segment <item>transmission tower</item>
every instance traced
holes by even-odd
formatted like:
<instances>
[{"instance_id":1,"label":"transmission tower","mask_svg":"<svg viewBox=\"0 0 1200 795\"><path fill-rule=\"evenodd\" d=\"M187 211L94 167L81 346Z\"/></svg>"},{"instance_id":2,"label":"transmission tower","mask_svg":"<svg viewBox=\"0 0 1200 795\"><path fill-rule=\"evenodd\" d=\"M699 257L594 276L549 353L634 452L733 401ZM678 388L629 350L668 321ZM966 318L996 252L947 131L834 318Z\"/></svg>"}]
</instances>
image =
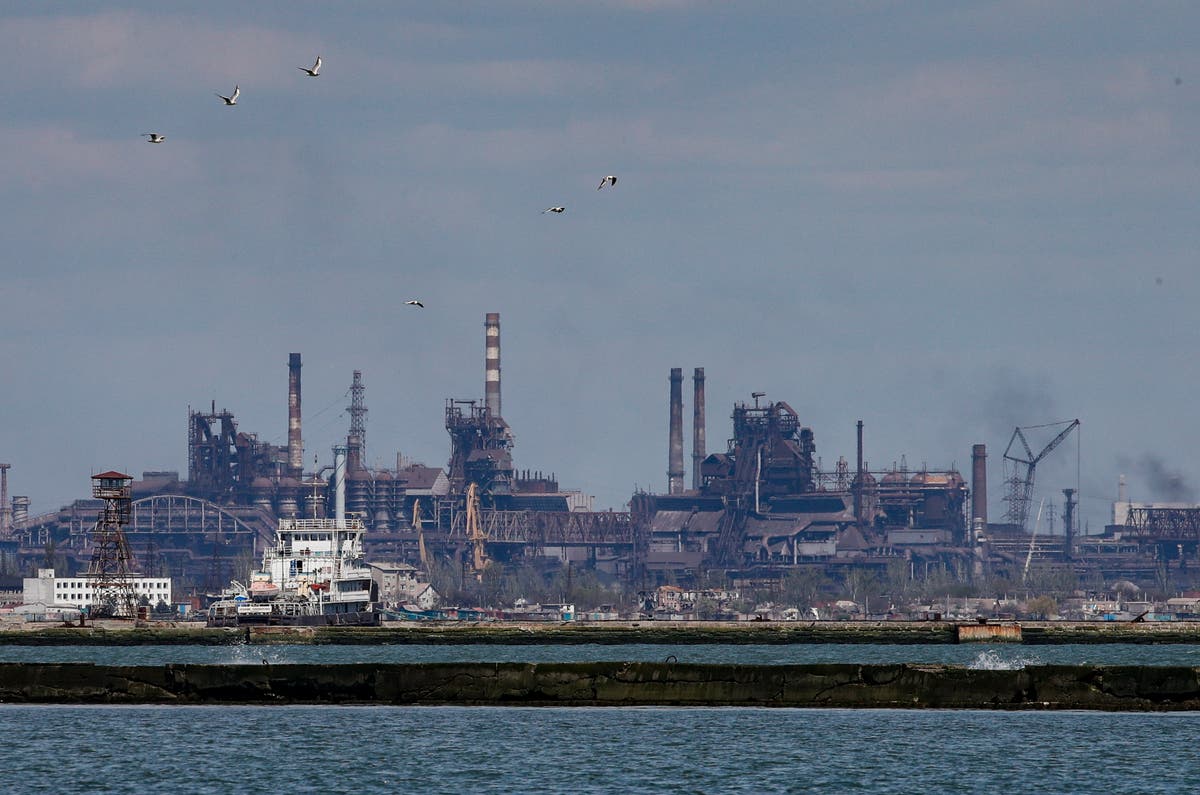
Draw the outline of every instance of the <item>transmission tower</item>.
<instances>
[{"instance_id":1,"label":"transmission tower","mask_svg":"<svg viewBox=\"0 0 1200 795\"><path fill-rule=\"evenodd\" d=\"M130 564L133 558L122 528L129 522L132 502L132 477L115 471L109 471L92 477L93 483L93 496L104 501L104 508L98 520L93 534L92 555L88 571L88 578L92 586L93 599L89 611L90 617L136 618L136 601Z\"/></svg>"}]
</instances>

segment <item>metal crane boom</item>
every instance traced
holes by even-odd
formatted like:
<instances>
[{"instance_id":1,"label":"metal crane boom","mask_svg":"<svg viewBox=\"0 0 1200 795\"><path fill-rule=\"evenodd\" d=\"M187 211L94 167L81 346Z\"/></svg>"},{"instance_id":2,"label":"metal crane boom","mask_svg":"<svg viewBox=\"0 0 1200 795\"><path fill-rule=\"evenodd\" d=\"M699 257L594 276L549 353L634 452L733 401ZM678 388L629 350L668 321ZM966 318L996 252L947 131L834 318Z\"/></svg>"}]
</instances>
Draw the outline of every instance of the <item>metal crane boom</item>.
<instances>
[{"instance_id":1,"label":"metal crane boom","mask_svg":"<svg viewBox=\"0 0 1200 795\"><path fill-rule=\"evenodd\" d=\"M1002 458L1024 467L1023 476L1014 469L1012 476L1008 479L1009 493L1005 499L1010 503L1005 517L1007 521L1018 526L1024 531L1033 492L1035 470L1038 463L1065 440L1068 435L1081 423L1077 418L1069 422L1038 454L1034 455L1020 426L1016 428ZM1013 455L1013 447L1018 441L1025 454L1024 458L1019 457L1019 452Z\"/></svg>"}]
</instances>

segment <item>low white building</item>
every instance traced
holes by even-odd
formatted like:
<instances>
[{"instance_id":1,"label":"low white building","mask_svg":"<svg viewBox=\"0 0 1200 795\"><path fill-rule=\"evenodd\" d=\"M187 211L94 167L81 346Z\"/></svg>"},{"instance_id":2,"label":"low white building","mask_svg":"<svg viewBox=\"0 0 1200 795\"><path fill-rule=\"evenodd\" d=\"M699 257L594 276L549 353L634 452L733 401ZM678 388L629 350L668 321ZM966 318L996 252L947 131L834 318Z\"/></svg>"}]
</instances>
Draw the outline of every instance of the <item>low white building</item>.
<instances>
[{"instance_id":1,"label":"low white building","mask_svg":"<svg viewBox=\"0 0 1200 795\"><path fill-rule=\"evenodd\" d=\"M94 579L86 576L76 577L56 577L53 569L39 569L37 577L23 579L23 600L26 604L67 605L83 608L93 604L94 594ZM162 602L172 604L171 579L165 578L133 577L131 583L135 597L140 601L144 595L152 607Z\"/></svg>"}]
</instances>

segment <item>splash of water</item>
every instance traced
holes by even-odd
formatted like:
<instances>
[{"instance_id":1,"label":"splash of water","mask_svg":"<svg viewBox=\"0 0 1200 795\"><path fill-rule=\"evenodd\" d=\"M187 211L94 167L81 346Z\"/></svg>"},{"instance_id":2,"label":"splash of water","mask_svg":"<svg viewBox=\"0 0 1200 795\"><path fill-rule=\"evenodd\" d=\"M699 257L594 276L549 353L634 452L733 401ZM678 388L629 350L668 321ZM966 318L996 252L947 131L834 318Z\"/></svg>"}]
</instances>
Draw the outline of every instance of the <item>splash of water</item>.
<instances>
[{"instance_id":1,"label":"splash of water","mask_svg":"<svg viewBox=\"0 0 1200 795\"><path fill-rule=\"evenodd\" d=\"M987 649L979 653L974 660L967 664L967 668L977 670L1019 670L1029 665L1038 663L1037 659L1020 656L1011 656L994 649Z\"/></svg>"}]
</instances>

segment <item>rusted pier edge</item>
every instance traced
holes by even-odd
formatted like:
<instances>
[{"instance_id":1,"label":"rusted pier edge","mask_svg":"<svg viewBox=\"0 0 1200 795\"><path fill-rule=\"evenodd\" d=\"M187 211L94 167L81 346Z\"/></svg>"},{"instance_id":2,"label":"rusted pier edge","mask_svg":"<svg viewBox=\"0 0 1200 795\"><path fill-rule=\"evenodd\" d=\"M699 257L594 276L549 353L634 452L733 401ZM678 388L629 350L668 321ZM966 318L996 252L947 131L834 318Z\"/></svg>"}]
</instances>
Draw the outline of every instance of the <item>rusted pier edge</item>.
<instances>
[{"instance_id":1,"label":"rusted pier edge","mask_svg":"<svg viewBox=\"0 0 1200 795\"><path fill-rule=\"evenodd\" d=\"M392 624L374 628L257 627L250 629L210 629L202 626L164 625L134 627L118 622L92 627L0 629L0 645L232 645L241 644L374 645L422 644L426 645L721 644L769 645L802 644L951 644L959 642L959 628L977 625L948 622L886 622L707 622L685 623L667 622L539 624L488 623L468 624ZM1200 644L1200 622L1117 623L1113 622L1022 622L1015 637L979 638L985 642L1009 641L1028 645L1117 643L1126 644Z\"/></svg>"},{"instance_id":2,"label":"rusted pier edge","mask_svg":"<svg viewBox=\"0 0 1200 795\"><path fill-rule=\"evenodd\" d=\"M1200 669L1189 667L1093 666L1035 666L1017 670L975 670L952 666L825 664L821 665L757 666L603 662L599 663L452 663L430 664L101 666L90 664L0 663L0 701L11 703L208 705L213 704L331 704L509 706L624 706L896 708L1039 710L1173 711L1200 709Z\"/></svg>"}]
</instances>

